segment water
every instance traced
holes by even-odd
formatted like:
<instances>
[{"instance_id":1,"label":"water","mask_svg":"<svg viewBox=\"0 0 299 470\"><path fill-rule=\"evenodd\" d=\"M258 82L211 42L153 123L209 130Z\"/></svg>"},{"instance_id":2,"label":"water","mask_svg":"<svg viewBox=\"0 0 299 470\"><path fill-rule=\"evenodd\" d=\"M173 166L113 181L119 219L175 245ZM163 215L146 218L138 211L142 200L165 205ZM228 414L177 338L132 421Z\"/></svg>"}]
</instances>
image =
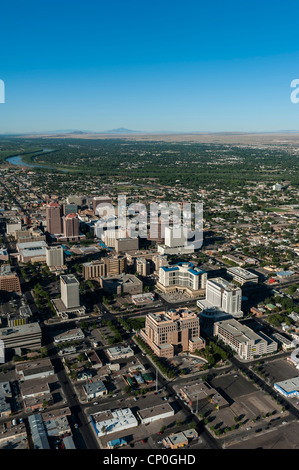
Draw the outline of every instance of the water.
<instances>
[{"instance_id":1,"label":"water","mask_svg":"<svg viewBox=\"0 0 299 470\"><path fill-rule=\"evenodd\" d=\"M5 160L8 162L12 164L13 165L24 167L34 168L35 167L39 168L52 169L56 170L56 168L54 167L47 166L36 164L29 164L25 162L22 160L22 156L18 155L16 156L9 157ZM50 152L54 150L49 149L44 149L41 151L46 152ZM39 151L35 153L37 154L41 152ZM59 170L64 172L67 170Z\"/></svg>"}]
</instances>

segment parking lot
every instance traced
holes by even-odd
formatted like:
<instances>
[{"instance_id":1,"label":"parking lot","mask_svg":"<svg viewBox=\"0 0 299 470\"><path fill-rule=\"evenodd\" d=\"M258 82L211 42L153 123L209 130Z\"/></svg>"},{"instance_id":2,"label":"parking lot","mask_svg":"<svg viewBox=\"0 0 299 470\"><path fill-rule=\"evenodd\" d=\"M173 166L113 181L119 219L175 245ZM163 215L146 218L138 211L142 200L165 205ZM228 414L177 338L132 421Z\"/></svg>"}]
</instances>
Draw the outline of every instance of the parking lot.
<instances>
[{"instance_id":1,"label":"parking lot","mask_svg":"<svg viewBox=\"0 0 299 470\"><path fill-rule=\"evenodd\" d=\"M265 375L262 376L267 379L272 387L274 383L289 379L298 376L299 374L298 370L284 358L285 359L278 359L274 361L264 361L259 367L261 372Z\"/></svg>"}]
</instances>

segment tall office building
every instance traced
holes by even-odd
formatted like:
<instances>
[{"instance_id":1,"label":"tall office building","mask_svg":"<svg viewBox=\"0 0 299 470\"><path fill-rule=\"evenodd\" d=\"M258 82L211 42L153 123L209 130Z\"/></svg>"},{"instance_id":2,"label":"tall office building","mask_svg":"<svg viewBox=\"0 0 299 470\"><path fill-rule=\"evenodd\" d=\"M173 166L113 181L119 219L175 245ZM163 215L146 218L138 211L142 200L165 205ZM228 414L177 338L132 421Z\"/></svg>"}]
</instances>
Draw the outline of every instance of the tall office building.
<instances>
[{"instance_id":1,"label":"tall office building","mask_svg":"<svg viewBox=\"0 0 299 470\"><path fill-rule=\"evenodd\" d=\"M96 214L96 209L99 204L110 204L112 203L112 199L110 197L106 196L98 196L93 198L93 210Z\"/></svg>"},{"instance_id":2,"label":"tall office building","mask_svg":"<svg viewBox=\"0 0 299 470\"><path fill-rule=\"evenodd\" d=\"M193 352L197 349L205 348L205 341L200 336L200 325L198 315L187 308L181 308L165 312L149 313L146 317L145 328L140 330L140 336L153 350L157 356L170 358L179 353L185 351Z\"/></svg>"},{"instance_id":3,"label":"tall office building","mask_svg":"<svg viewBox=\"0 0 299 470\"><path fill-rule=\"evenodd\" d=\"M63 233L65 237L70 238L76 237L79 236L80 232L79 230L80 222L76 214L74 212L63 217Z\"/></svg>"},{"instance_id":4,"label":"tall office building","mask_svg":"<svg viewBox=\"0 0 299 470\"><path fill-rule=\"evenodd\" d=\"M79 286L79 282L74 275L70 274L71 275L62 275L60 278L61 284L60 282L61 288L61 299L66 308L70 309L71 308L75 308L80 306Z\"/></svg>"},{"instance_id":5,"label":"tall office building","mask_svg":"<svg viewBox=\"0 0 299 470\"><path fill-rule=\"evenodd\" d=\"M135 263L135 269L138 274L142 276L148 276L150 273L150 261L144 258L136 258Z\"/></svg>"},{"instance_id":6,"label":"tall office building","mask_svg":"<svg viewBox=\"0 0 299 470\"><path fill-rule=\"evenodd\" d=\"M233 284L220 277L217 278L209 279L206 286L206 300L210 306L217 307L225 312L230 314L235 317L242 317L243 313L241 310L242 292L241 288L236 286Z\"/></svg>"},{"instance_id":7,"label":"tall office building","mask_svg":"<svg viewBox=\"0 0 299 470\"><path fill-rule=\"evenodd\" d=\"M47 205L46 212L46 217L47 231L51 234L61 234L62 232L62 219L61 206L56 202L51 202Z\"/></svg>"},{"instance_id":8,"label":"tall office building","mask_svg":"<svg viewBox=\"0 0 299 470\"><path fill-rule=\"evenodd\" d=\"M59 246L46 247L46 262L47 266L51 267L56 266L56 267L63 266L64 262L63 248L59 244Z\"/></svg>"}]
</instances>

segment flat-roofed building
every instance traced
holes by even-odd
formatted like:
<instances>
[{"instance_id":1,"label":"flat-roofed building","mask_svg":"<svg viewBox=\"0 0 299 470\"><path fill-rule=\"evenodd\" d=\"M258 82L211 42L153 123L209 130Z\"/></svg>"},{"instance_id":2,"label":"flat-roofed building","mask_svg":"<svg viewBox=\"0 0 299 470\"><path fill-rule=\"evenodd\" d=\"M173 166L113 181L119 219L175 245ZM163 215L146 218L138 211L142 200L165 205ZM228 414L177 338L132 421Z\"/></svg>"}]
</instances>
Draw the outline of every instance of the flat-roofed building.
<instances>
[{"instance_id":1,"label":"flat-roofed building","mask_svg":"<svg viewBox=\"0 0 299 470\"><path fill-rule=\"evenodd\" d=\"M18 276L14 271L13 273L10 265L2 265L0 269L0 291L7 292L15 292L21 294L21 290L20 281Z\"/></svg>"},{"instance_id":2,"label":"flat-roofed building","mask_svg":"<svg viewBox=\"0 0 299 470\"><path fill-rule=\"evenodd\" d=\"M141 294L143 291L143 282L134 275L130 274L121 274L123 275L106 276L101 278L101 284L103 289L108 292L112 294Z\"/></svg>"},{"instance_id":3,"label":"flat-roofed building","mask_svg":"<svg viewBox=\"0 0 299 470\"><path fill-rule=\"evenodd\" d=\"M62 222L62 212L60 204L56 202L51 202L47 205L46 212L46 217L47 231L51 234L55 235L59 235L63 233Z\"/></svg>"},{"instance_id":4,"label":"flat-roofed building","mask_svg":"<svg viewBox=\"0 0 299 470\"><path fill-rule=\"evenodd\" d=\"M150 261L144 258L136 258L135 263L135 270L139 275L144 276L144 277L149 275L150 273Z\"/></svg>"},{"instance_id":5,"label":"flat-roofed building","mask_svg":"<svg viewBox=\"0 0 299 470\"><path fill-rule=\"evenodd\" d=\"M121 346L114 346L116 347L108 348L106 351L108 356L110 360L115 360L127 358L134 356L134 352L133 349L128 346L127 347Z\"/></svg>"},{"instance_id":6,"label":"flat-roofed building","mask_svg":"<svg viewBox=\"0 0 299 470\"><path fill-rule=\"evenodd\" d=\"M139 238L137 237L128 237L124 238L116 238L115 241L115 247L116 253L122 252L135 251L139 249Z\"/></svg>"},{"instance_id":7,"label":"flat-roofed building","mask_svg":"<svg viewBox=\"0 0 299 470\"><path fill-rule=\"evenodd\" d=\"M164 293L183 292L193 298L198 297L203 295L205 291L207 280L207 273L196 266L192 263L188 262L180 262L175 265L163 266L159 268L159 280L157 283L156 287Z\"/></svg>"},{"instance_id":8,"label":"flat-roofed building","mask_svg":"<svg viewBox=\"0 0 299 470\"><path fill-rule=\"evenodd\" d=\"M299 377L295 377L290 379L289 379L278 382L274 384L274 389L276 390L282 395L287 398L291 398L294 397L298 398L299 396Z\"/></svg>"},{"instance_id":9,"label":"flat-roofed building","mask_svg":"<svg viewBox=\"0 0 299 470\"><path fill-rule=\"evenodd\" d=\"M137 414L140 420L141 424L148 424L157 420L164 419L165 419L174 415L175 413L174 409L172 407L169 403L165 403L161 404L150 407L137 411Z\"/></svg>"},{"instance_id":10,"label":"flat-roofed building","mask_svg":"<svg viewBox=\"0 0 299 470\"><path fill-rule=\"evenodd\" d=\"M96 214L105 215L100 213L99 211L107 205L109 205L108 206L112 204L112 199L108 196L95 196L92 201L93 209L94 213Z\"/></svg>"},{"instance_id":11,"label":"flat-roofed building","mask_svg":"<svg viewBox=\"0 0 299 470\"><path fill-rule=\"evenodd\" d=\"M204 339L200 337L200 332L199 317L193 312L186 308L181 308L174 310L174 309L167 312L163 311L155 313L149 313L146 317L145 328L139 331L140 336L151 348L157 356L170 358L181 352L187 351L192 352L205 347L205 343Z\"/></svg>"},{"instance_id":12,"label":"flat-roofed building","mask_svg":"<svg viewBox=\"0 0 299 470\"><path fill-rule=\"evenodd\" d=\"M241 309L242 295L242 291L240 288L220 277L208 279L206 285L206 297L202 307L200 299L197 303L199 307L206 308L215 307L231 315L236 318L240 318L244 315Z\"/></svg>"},{"instance_id":13,"label":"flat-roofed building","mask_svg":"<svg viewBox=\"0 0 299 470\"><path fill-rule=\"evenodd\" d=\"M15 369L16 373L20 380L24 381L39 378L43 378L48 377L54 375L54 368L50 359L48 358L41 358L41 359L24 362L17 364Z\"/></svg>"},{"instance_id":14,"label":"flat-roofed building","mask_svg":"<svg viewBox=\"0 0 299 470\"><path fill-rule=\"evenodd\" d=\"M103 381L101 380L97 380L97 381L83 385L83 390L87 399L88 400L107 395L108 391Z\"/></svg>"},{"instance_id":15,"label":"flat-roofed building","mask_svg":"<svg viewBox=\"0 0 299 470\"><path fill-rule=\"evenodd\" d=\"M83 332L80 328L74 328L76 329L71 329L59 334L54 336L54 342L56 343L60 343L77 340L81 340L85 338L85 336Z\"/></svg>"},{"instance_id":16,"label":"flat-roofed building","mask_svg":"<svg viewBox=\"0 0 299 470\"><path fill-rule=\"evenodd\" d=\"M244 360L250 360L258 356L275 352L277 349L277 343L262 332L256 333L248 327L239 323L235 318L214 323L214 335L221 339L226 344L237 353L240 358Z\"/></svg>"},{"instance_id":17,"label":"flat-roofed building","mask_svg":"<svg viewBox=\"0 0 299 470\"><path fill-rule=\"evenodd\" d=\"M2 340L4 344L5 349L27 348L30 349L41 349L42 332L40 326L38 322L35 322L22 325L18 325L13 327L9 327L0 329L0 340Z\"/></svg>"},{"instance_id":18,"label":"flat-roofed building","mask_svg":"<svg viewBox=\"0 0 299 470\"><path fill-rule=\"evenodd\" d=\"M163 444L164 444L166 448L175 449L176 449L187 446L191 441L196 439L198 438L198 434L196 430L192 429L188 430L186 430L182 432L174 433L171 434L167 437L163 439Z\"/></svg>"},{"instance_id":19,"label":"flat-roofed building","mask_svg":"<svg viewBox=\"0 0 299 470\"><path fill-rule=\"evenodd\" d=\"M228 401L215 389L205 382L202 382L191 385L186 385L180 389L180 393L183 398L189 405L193 409L197 410L199 403L205 402L209 402L213 404L217 409L221 409L229 406Z\"/></svg>"},{"instance_id":20,"label":"flat-roofed building","mask_svg":"<svg viewBox=\"0 0 299 470\"><path fill-rule=\"evenodd\" d=\"M248 286L257 284L259 279L258 275L254 274L247 270L238 266L236 267L232 267L227 269L227 275L237 282L242 286Z\"/></svg>"},{"instance_id":21,"label":"flat-roofed building","mask_svg":"<svg viewBox=\"0 0 299 470\"><path fill-rule=\"evenodd\" d=\"M47 266L52 267L60 267L64 265L64 256L63 249L61 245L56 246L46 247L46 262Z\"/></svg>"},{"instance_id":22,"label":"flat-roofed building","mask_svg":"<svg viewBox=\"0 0 299 470\"><path fill-rule=\"evenodd\" d=\"M93 426L99 438L100 437L109 434L122 432L123 431L138 426L138 422L132 411L128 408L123 409L119 409L112 411L108 410L95 413L90 415L90 419Z\"/></svg>"},{"instance_id":23,"label":"flat-roofed building","mask_svg":"<svg viewBox=\"0 0 299 470\"><path fill-rule=\"evenodd\" d=\"M31 241L33 242L17 243L16 248L19 254L19 261L25 263L29 261L36 262L46 262L46 251L47 243L44 241Z\"/></svg>"},{"instance_id":24,"label":"flat-roofed building","mask_svg":"<svg viewBox=\"0 0 299 470\"><path fill-rule=\"evenodd\" d=\"M83 270L83 274L85 279L98 279L104 276L119 275L126 272L127 264L126 257L121 255L111 256L103 258L100 260L93 261L82 264Z\"/></svg>"},{"instance_id":25,"label":"flat-roofed building","mask_svg":"<svg viewBox=\"0 0 299 470\"><path fill-rule=\"evenodd\" d=\"M61 298L64 304L67 309L76 307L80 306L79 287L79 282L75 276L71 274L65 275L60 276Z\"/></svg>"}]
</instances>

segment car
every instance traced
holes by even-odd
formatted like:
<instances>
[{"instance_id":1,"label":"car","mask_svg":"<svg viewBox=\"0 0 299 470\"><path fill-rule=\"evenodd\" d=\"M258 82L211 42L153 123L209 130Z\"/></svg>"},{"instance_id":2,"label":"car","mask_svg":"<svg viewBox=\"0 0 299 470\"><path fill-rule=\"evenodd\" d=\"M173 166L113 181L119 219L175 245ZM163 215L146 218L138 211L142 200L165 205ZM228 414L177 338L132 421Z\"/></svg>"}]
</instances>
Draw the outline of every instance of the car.
<instances>
[{"instance_id":1,"label":"car","mask_svg":"<svg viewBox=\"0 0 299 470\"><path fill-rule=\"evenodd\" d=\"M99 403L98 402L94 402L93 405L98 405Z\"/></svg>"},{"instance_id":2,"label":"car","mask_svg":"<svg viewBox=\"0 0 299 470\"><path fill-rule=\"evenodd\" d=\"M283 425L287 424L287 421L283 421L282 423Z\"/></svg>"},{"instance_id":3,"label":"car","mask_svg":"<svg viewBox=\"0 0 299 470\"><path fill-rule=\"evenodd\" d=\"M249 426L249 427L246 428L247 431L251 430L253 428Z\"/></svg>"},{"instance_id":4,"label":"car","mask_svg":"<svg viewBox=\"0 0 299 470\"><path fill-rule=\"evenodd\" d=\"M147 439L142 439L142 443L145 444L147 441Z\"/></svg>"}]
</instances>

